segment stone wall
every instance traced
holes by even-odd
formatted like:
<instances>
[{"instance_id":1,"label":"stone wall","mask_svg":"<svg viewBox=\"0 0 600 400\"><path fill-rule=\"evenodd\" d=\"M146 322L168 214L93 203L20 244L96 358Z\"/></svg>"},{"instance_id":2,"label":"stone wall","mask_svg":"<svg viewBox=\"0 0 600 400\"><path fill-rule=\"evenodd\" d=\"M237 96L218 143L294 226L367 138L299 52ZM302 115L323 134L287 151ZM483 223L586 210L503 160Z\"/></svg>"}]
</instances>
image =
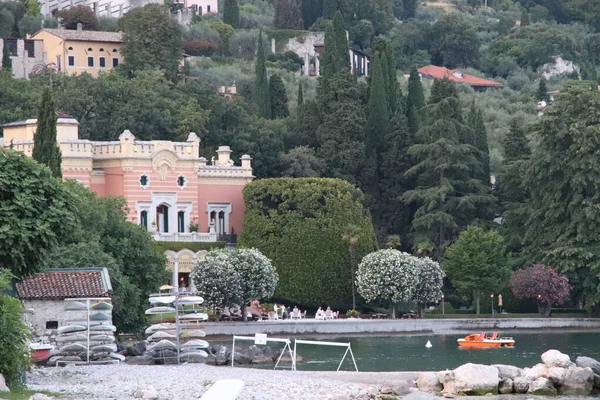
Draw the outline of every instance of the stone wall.
<instances>
[{"instance_id":1,"label":"stone wall","mask_svg":"<svg viewBox=\"0 0 600 400\"><path fill-rule=\"evenodd\" d=\"M34 41L34 56L30 57L25 54L25 40L19 39L17 41L17 56L10 56L12 65L11 67L13 76L18 79L29 79L29 75L33 70L36 65L46 65L45 56L43 52L43 42L38 40ZM3 54L4 40L0 39L0 65L2 64Z\"/></svg>"}]
</instances>

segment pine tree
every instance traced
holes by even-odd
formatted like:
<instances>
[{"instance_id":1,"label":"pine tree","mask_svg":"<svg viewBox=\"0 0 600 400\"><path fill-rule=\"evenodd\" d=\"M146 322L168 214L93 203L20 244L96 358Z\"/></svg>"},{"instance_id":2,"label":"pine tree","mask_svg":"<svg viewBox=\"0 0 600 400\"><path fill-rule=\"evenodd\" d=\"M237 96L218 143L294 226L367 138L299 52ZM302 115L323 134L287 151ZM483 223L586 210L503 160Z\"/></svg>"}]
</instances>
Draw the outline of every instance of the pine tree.
<instances>
[{"instance_id":1,"label":"pine tree","mask_svg":"<svg viewBox=\"0 0 600 400\"><path fill-rule=\"evenodd\" d=\"M337 11L333 19L333 27L335 38L335 62L336 71L350 71L350 60L348 40L344 24L344 20L341 12Z\"/></svg>"},{"instance_id":2,"label":"pine tree","mask_svg":"<svg viewBox=\"0 0 600 400\"><path fill-rule=\"evenodd\" d=\"M304 104L304 99L302 83L303 82L299 81L298 88L297 105L300 106Z\"/></svg>"},{"instance_id":3,"label":"pine tree","mask_svg":"<svg viewBox=\"0 0 600 400\"><path fill-rule=\"evenodd\" d=\"M335 14L337 10L338 12L338 0L323 0L323 9L322 14L323 18L329 19L333 19L333 18Z\"/></svg>"},{"instance_id":4,"label":"pine tree","mask_svg":"<svg viewBox=\"0 0 600 400\"><path fill-rule=\"evenodd\" d=\"M531 151L529 147L529 143L527 139L524 131L520 124L518 119L514 118L511 122L509 127L509 131L502 142L504 150L504 163L510 163L519 160L527 159L531 155Z\"/></svg>"},{"instance_id":5,"label":"pine tree","mask_svg":"<svg viewBox=\"0 0 600 400\"><path fill-rule=\"evenodd\" d=\"M282 79L279 75L275 74L270 77L269 84L269 93L271 105L271 118L274 119L285 118L289 116L288 105L288 100L286 90Z\"/></svg>"},{"instance_id":6,"label":"pine tree","mask_svg":"<svg viewBox=\"0 0 600 400\"><path fill-rule=\"evenodd\" d=\"M548 95L547 93L548 91L546 79L542 76L540 79L538 88L537 93L537 97L539 101L547 101Z\"/></svg>"},{"instance_id":7,"label":"pine tree","mask_svg":"<svg viewBox=\"0 0 600 400\"><path fill-rule=\"evenodd\" d=\"M238 28L240 19L239 8L238 0L224 0L223 9L223 22L230 25L235 28Z\"/></svg>"},{"instance_id":8,"label":"pine tree","mask_svg":"<svg viewBox=\"0 0 600 400\"><path fill-rule=\"evenodd\" d=\"M61 163L61 154L57 139L57 130L56 126L57 122L56 111L52 97L51 92L49 88L45 88L43 92L42 97L38 111L37 124L37 128L34 137L34 146L32 156L36 161L47 166L55 177L62 177Z\"/></svg>"},{"instance_id":9,"label":"pine tree","mask_svg":"<svg viewBox=\"0 0 600 400\"><path fill-rule=\"evenodd\" d=\"M322 14L322 2L319 0L302 0L301 3L302 14L302 18L304 23L304 29L309 29L317 20Z\"/></svg>"},{"instance_id":10,"label":"pine tree","mask_svg":"<svg viewBox=\"0 0 600 400\"><path fill-rule=\"evenodd\" d=\"M527 9L523 7L522 10L520 22L520 27L524 27L530 25L530 22L528 13Z\"/></svg>"},{"instance_id":11,"label":"pine tree","mask_svg":"<svg viewBox=\"0 0 600 400\"><path fill-rule=\"evenodd\" d=\"M293 29L298 30L304 28L304 23L302 17L302 13L300 9L300 4L298 4L298 0L275 0L274 4L275 10L274 24L277 29Z\"/></svg>"},{"instance_id":12,"label":"pine tree","mask_svg":"<svg viewBox=\"0 0 600 400\"><path fill-rule=\"evenodd\" d=\"M10 58L10 54L8 48L7 41L5 40L2 42L4 43L3 48L3 50L2 69L11 69L12 67L12 63Z\"/></svg>"},{"instance_id":13,"label":"pine tree","mask_svg":"<svg viewBox=\"0 0 600 400\"><path fill-rule=\"evenodd\" d=\"M271 107L269 93L269 86L266 68L262 36L262 30L259 32L257 56L255 70L256 68L256 77L254 93L254 101L258 107L260 116L266 119L270 119Z\"/></svg>"},{"instance_id":14,"label":"pine tree","mask_svg":"<svg viewBox=\"0 0 600 400\"><path fill-rule=\"evenodd\" d=\"M410 114L413 107L417 113L425 106L425 99L422 85L419 73L416 68L412 68L410 72L408 83L408 92L406 100L406 110L407 116L410 120Z\"/></svg>"},{"instance_id":15,"label":"pine tree","mask_svg":"<svg viewBox=\"0 0 600 400\"><path fill-rule=\"evenodd\" d=\"M417 107L413 106L414 107L411 107L409 112L407 116L407 122L409 131L411 135L415 135L418 131L420 127L421 120L420 119L419 112L417 111Z\"/></svg>"},{"instance_id":16,"label":"pine tree","mask_svg":"<svg viewBox=\"0 0 600 400\"><path fill-rule=\"evenodd\" d=\"M472 140L471 144L478 150L477 158L481 164L482 174L474 177L481 179L484 185L490 185L490 160L488 143L487 138L487 131L483 119L483 115L480 109L475 106L475 102L473 99L468 117L467 125L472 129Z\"/></svg>"},{"instance_id":17,"label":"pine tree","mask_svg":"<svg viewBox=\"0 0 600 400\"><path fill-rule=\"evenodd\" d=\"M335 35L333 23L329 22L326 26L324 37L324 49L321 61L320 62L320 76L323 77L322 81L330 78L337 72L335 62L336 48Z\"/></svg>"}]
</instances>

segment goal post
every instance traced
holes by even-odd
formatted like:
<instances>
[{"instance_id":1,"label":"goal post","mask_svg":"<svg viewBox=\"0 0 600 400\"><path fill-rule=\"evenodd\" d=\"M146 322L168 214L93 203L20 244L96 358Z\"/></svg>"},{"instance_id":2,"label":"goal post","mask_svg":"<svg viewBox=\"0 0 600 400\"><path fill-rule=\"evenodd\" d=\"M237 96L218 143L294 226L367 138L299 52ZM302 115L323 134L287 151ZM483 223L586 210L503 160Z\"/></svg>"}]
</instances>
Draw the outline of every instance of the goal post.
<instances>
[{"instance_id":1,"label":"goal post","mask_svg":"<svg viewBox=\"0 0 600 400\"><path fill-rule=\"evenodd\" d=\"M280 354L275 365L274 369L276 369L283 355L287 349L289 352L292 364L292 370L296 370L295 365L296 360L295 355L292 351L291 344L291 340L288 338L270 338L265 334L258 333L253 336L233 336L232 355L231 366L234 367L235 353L235 346L236 340L249 341L254 341L254 345L265 345L269 342L286 343Z\"/></svg>"},{"instance_id":2,"label":"goal post","mask_svg":"<svg viewBox=\"0 0 600 400\"><path fill-rule=\"evenodd\" d=\"M336 371L339 371L346 357L349 353L353 362L356 372L358 372L358 368L351 348L351 343L347 342L329 342L319 341L305 340L295 339L293 352L294 356L294 360L292 364L293 370L296 370L296 361L297 351L296 353L297 345L300 344L317 345L326 346L345 347L346 350L338 367Z\"/></svg>"}]
</instances>

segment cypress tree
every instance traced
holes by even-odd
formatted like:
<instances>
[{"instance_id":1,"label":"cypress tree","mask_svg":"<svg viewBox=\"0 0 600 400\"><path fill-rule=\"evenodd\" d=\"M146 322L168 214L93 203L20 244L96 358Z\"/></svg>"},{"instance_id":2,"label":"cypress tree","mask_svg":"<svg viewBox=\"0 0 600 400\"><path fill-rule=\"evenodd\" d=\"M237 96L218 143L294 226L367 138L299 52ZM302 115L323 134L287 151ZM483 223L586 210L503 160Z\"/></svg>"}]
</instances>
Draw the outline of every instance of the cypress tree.
<instances>
[{"instance_id":1,"label":"cypress tree","mask_svg":"<svg viewBox=\"0 0 600 400\"><path fill-rule=\"evenodd\" d=\"M547 101L547 97L548 97L547 93L548 91L546 79L542 76L540 79L537 92L537 97L539 101Z\"/></svg>"},{"instance_id":2,"label":"cypress tree","mask_svg":"<svg viewBox=\"0 0 600 400\"><path fill-rule=\"evenodd\" d=\"M530 25L530 22L528 13L527 9L523 7L522 10L520 21L520 26L522 27Z\"/></svg>"},{"instance_id":3,"label":"cypress tree","mask_svg":"<svg viewBox=\"0 0 600 400\"><path fill-rule=\"evenodd\" d=\"M390 98L390 85L389 64L387 58L386 52L380 52L379 54L381 70L384 83L384 88L386 92L386 100L388 111L391 115L393 111L391 109L389 100Z\"/></svg>"},{"instance_id":4,"label":"cypress tree","mask_svg":"<svg viewBox=\"0 0 600 400\"><path fill-rule=\"evenodd\" d=\"M514 118L511 122L509 127L509 131L502 142L504 150L504 163L510 163L519 160L527 159L532 154L524 131L520 124L518 119Z\"/></svg>"},{"instance_id":5,"label":"cypress tree","mask_svg":"<svg viewBox=\"0 0 600 400\"><path fill-rule=\"evenodd\" d=\"M323 7L322 16L327 19L333 19L333 18L335 14L338 9L338 0L323 0Z\"/></svg>"},{"instance_id":6,"label":"cypress tree","mask_svg":"<svg viewBox=\"0 0 600 400\"><path fill-rule=\"evenodd\" d=\"M327 23L324 38L324 50L320 64L320 74L325 80L335 74L336 70L335 60L335 56L337 52L336 47L335 35L333 23L329 22L331 23Z\"/></svg>"},{"instance_id":7,"label":"cypress tree","mask_svg":"<svg viewBox=\"0 0 600 400\"><path fill-rule=\"evenodd\" d=\"M8 46L6 42L6 40L4 40L3 50L2 69L11 69L12 67L11 59L10 58L10 54L8 50Z\"/></svg>"},{"instance_id":8,"label":"cypress tree","mask_svg":"<svg viewBox=\"0 0 600 400\"><path fill-rule=\"evenodd\" d=\"M333 27L335 38L335 53L334 60L336 71L350 71L350 59L348 41L344 25L344 21L341 12L337 11L333 19Z\"/></svg>"},{"instance_id":9,"label":"cypress tree","mask_svg":"<svg viewBox=\"0 0 600 400\"><path fill-rule=\"evenodd\" d=\"M302 18L302 14L298 0L274 0L275 11L274 24L276 28L283 29L293 29L298 30L304 28L304 23Z\"/></svg>"},{"instance_id":10,"label":"cypress tree","mask_svg":"<svg viewBox=\"0 0 600 400\"><path fill-rule=\"evenodd\" d=\"M269 85L266 68L262 36L262 30L259 32L257 56L255 70L256 68L256 77L254 93L254 100L258 107L260 116L266 119L270 119L271 107L269 93Z\"/></svg>"},{"instance_id":11,"label":"cypress tree","mask_svg":"<svg viewBox=\"0 0 600 400\"><path fill-rule=\"evenodd\" d=\"M62 177L61 162L61 154L57 139L57 130L56 126L57 122L56 112L50 89L46 87L43 92L42 97L38 111L37 124L37 128L34 137L34 146L32 156L36 161L47 166L55 177Z\"/></svg>"},{"instance_id":12,"label":"cypress tree","mask_svg":"<svg viewBox=\"0 0 600 400\"><path fill-rule=\"evenodd\" d=\"M223 9L223 22L228 24L235 28L239 28L239 22L240 18L239 13L239 7L238 0L224 0Z\"/></svg>"},{"instance_id":13,"label":"cypress tree","mask_svg":"<svg viewBox=\"0 0 600 400\"><path fill-rule=\"evenodd\" d=\"M413 108L417 114L425 105L425 100L422 83L418 72L416 68L412 68L410 72L408 83L408 92L406 100L406 110L407 116L409 120L409 127L411 124L411 115ZM416 132L411 130L414 135Z\"/></svg>"},{"instance_id":14,"label":"cypress tree","mask_svg":"<svg viewBox=\"0 0 600 400\"><path fill-rule=\"evenodd\" d=\"M478 150L477 157L481 165L481 174L474 177L481 179L482 183L489 186L490 182L490 167L489 162L490 160L488 143L487 138L487 131L483 119L482 112L475 105L474 99L471 105L467 123L470 127L472 131L472 140L471 144Z\"/></svg>"},{"instance_id":15,"label":"cypress tree","mask_svg":"<svg viewBox=\"0 0 600 400\"><path fill-rule=\"evenodd\" d=\"M417 107L413 106L408 113L407 118L407 122L409 131L411 135L415 135L418 131L420 127L420 122L421 122L420 118L419 113L417 110Z\"/></svg>"},{"instance_id":16,"label":"cypress tree","mask_svg":"<svg viewBox=\"0 0 600 400\"><path fill-rule=\"evenodd\" d=\"M304 100L303 89L301 81L299 81L298 88L297 105L300 106L304 104Z\"/></svg>"},{"instance_id":17,"label":"cypress tree","mask_svg":"<svg viewBox=\"0 0 600 400\"><path fill-rule=\"evenodd\" d=\"M269 93L271 104L271 118L274 119L284 118L289 116L288 105L288 100L286 90L282 79L279 75L275 74L270 77L269 84Z\"/></svg>"}]
</instances>

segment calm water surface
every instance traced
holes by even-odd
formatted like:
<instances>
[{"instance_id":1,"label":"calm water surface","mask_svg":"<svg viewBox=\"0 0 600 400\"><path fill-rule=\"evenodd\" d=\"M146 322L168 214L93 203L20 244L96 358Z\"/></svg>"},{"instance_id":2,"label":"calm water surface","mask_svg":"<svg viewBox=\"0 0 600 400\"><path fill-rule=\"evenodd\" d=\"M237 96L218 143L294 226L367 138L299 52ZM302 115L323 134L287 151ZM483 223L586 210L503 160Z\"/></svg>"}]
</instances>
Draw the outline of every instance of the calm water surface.
<instances>
[{"instance_id":1,"label":"calm water surface","mask_svg":"<svg viewBox=\"0 0 600 400\"><path fill-rule=\"evenodd\" d=\"M578 356L587 356L600 359L600 332L569 332L557 333L552 331L539 333L502 332L502 336L513 336L517 344L512 348L470 349L459 348L456 341L465 334L404 336L399 335L381 336L354 336L350 337L322 336L315 338L302 338L329 341L350 342L358 367L359 371L396 371L453 369L467 362L486 364L507 364L523 367L539 364L541 354L549 349L556 349L571 356L572 361ZM298 344L298 354L305 358L306 362L298 365L298 370L335 370L340 362L345 350L344 348L306 345ZM348 358L342 366L343 371L352 369L352 363ZM225 345L231 348L231 341L211 341L211 343ZM248 347L252 342L236 342L236 346ZM429 339L434 347L428 349L424 346ZM276 344L269 344L273 349L281 347Z\"/></svg>"}]
</instances>

